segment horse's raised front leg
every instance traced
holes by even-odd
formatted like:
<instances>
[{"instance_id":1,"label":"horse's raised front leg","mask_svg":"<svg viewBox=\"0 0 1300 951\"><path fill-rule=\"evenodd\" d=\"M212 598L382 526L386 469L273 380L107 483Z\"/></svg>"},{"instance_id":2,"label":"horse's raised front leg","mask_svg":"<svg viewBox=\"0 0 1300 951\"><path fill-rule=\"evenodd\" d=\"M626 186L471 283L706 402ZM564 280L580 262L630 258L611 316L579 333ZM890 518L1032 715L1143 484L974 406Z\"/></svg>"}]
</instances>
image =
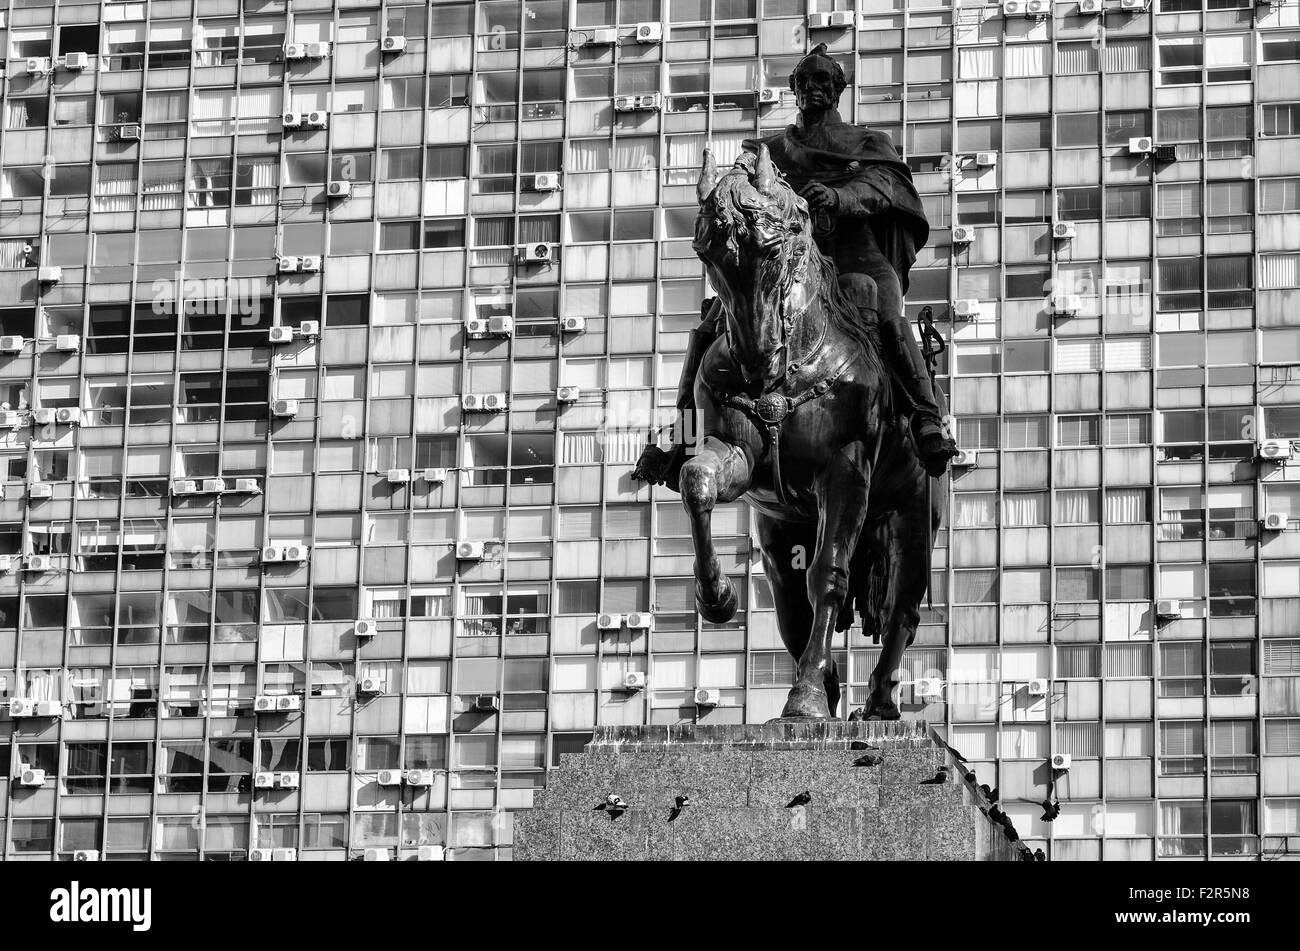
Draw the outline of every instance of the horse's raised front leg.
<instances>
[{"instance_id":1,"label":"horse's raised front leg","mask_svg":"<svg viewBox=\"0 0 1300 951\"><path fill-rule=\"evenodd\" d=\"M815 488L820 511L816 545L807 572L807 592L813 616L811 633L801 657L796 659L796 679L783 711L782 717L809 717L824 719L832 715L826 688L827 683L834 680L834 665L831 652L831 643L836 621L849 593L850 562L866 515L871 469L862 443L854 443L833 457L817 481Z\"/></svg>"},{"instance_id":2,"label":"horse's raised front leg","mask_svg":"<svg viewBox=\"0 0 1300 951\"><path fill-rule=\"evenodd\" d=\"M725 623L733 617L737 609L738 601L733 585L723 572L717 557L711 532L711 514L716 504L733 502L749 488L751 474L747 458L743 451L712 436L703 439L699 452L682 465L679 481L681 496L690 516L695 553L696 605L702 617L712 623Z\"/></svg>"}]
</instances>

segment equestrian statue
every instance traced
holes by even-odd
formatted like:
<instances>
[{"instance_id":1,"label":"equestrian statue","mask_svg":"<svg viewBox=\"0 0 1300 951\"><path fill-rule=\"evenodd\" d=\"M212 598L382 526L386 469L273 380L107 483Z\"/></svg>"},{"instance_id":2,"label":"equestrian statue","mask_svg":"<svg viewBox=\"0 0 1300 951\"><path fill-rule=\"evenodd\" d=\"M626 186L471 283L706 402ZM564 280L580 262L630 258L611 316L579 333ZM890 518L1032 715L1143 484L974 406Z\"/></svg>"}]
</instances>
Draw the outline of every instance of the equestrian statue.
<instances>
[{"instance_id":1,"label":"equestrian statue","mask_svg":"<svg viewBox=\"0 0 1300 951\"><path fill-rule=\"evenodd\" d=\"M707 149L698 185L699 208L693 245L718 296L705 302L702 324L693 332L679 391L678 410L694 417L695 445L647 446L633 476L679 491L690 516L695 553L696 605L703 619L724 624L737 612L737 596L716 555L710 525L712 508L745 497L749 502L783 640L796 662L795 680L781 719L823 719L835 717L842 689L831 647L833 632L850 627L856 604L866 634L883 643L867 704L853 719L898 719L894 674L915 633L929 579L932 544L943 514L944 472L956 449L945 422L947 409L932 377L930 349L923 355L903 311L909 271L930 230L908 170L885 134L844 123L835 107L847 83L843 70L820 45L800 61L789 79L800 112L799 123L761 140L747 140L735 165L721 173ZM942 348L942 338L927 324L922 331L928 348Z\"/></svg>"}]
</instances>

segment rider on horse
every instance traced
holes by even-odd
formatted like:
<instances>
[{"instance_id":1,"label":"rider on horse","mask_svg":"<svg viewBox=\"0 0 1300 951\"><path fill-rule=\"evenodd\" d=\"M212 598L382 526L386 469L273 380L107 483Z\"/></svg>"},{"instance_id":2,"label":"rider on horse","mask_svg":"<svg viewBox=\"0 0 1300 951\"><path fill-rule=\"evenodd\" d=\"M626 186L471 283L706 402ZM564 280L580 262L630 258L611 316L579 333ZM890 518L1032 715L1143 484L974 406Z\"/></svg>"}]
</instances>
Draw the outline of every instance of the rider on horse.
<instances>
[{"instance_id":1,"label":"rider on horse","mask_svg":"<svg viewBox=\"0 0 1300 951\"><path fill-rule=\"evenodd\" d=\"M835 261L846 296L857 306L861 320L879 327L883 355L911 406L913 436L922 464L931 476L940 477L957 449L945 425L925 361L902 309L910 268L928 236L928 225L908 167L900 160L886 134L844 123L835 106L847 84L844 72L821 44L800 61L789 78L800 113L800 123L763 139L776 166L807 203L814 222L814 237L821 250ZM720 302L706 299L700 326L692 333L676 404L683 415L694 411L694 380L705 351L725 327ZM669 454L649 446L636 467L638 474L676 489L677 477L686 456L685 446L677 444ZM760 142L747 139L745 147L756 153Z\"/></svg>"}]
</instances>

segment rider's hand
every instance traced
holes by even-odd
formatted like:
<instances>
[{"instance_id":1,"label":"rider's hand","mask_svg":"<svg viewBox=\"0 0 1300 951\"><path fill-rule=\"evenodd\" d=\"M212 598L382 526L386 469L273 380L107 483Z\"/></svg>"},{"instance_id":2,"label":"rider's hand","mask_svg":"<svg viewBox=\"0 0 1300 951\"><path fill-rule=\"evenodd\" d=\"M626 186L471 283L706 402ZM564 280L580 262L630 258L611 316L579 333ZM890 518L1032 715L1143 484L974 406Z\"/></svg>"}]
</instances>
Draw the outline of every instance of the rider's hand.
<instances>
[{"instance_id":1,"label":"rider's hand","mask_svg":"<svg viewBox=\"0 0 1300 951\"><path fill-rule=\"evenodd\" d=\"M833 188L818 182L813 182L804 187L800 194L809 205L810 210L815 211L824 208L829 212L835 212L839 205L839 196Z\"/></svg>"}]
</instances>

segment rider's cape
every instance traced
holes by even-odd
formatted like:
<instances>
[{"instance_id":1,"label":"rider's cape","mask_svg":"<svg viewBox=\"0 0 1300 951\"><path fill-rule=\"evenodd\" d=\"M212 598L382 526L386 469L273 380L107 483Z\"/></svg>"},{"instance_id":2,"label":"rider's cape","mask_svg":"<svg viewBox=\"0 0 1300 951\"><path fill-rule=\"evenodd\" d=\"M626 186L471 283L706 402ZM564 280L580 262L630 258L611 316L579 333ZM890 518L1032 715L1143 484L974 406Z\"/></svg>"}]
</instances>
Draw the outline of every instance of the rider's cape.
<instances>
[{"instance_id":1,"label":"rider's cape","mask_svg":"<svg viewBox=\"0 0 1300 951\"><path fill-rule=\"evenodd\" d=\"M902 162L887 133L846 123L835 113L830 113L823 124L809 129L800 124L787 126L785 130L759 140L744 140L744 148L757 152L758 141L766 143L773 160L796 192L812 181L835 187L840 199L836 223L817 221L817 229L824 232L828 223L846 232L842 237L850 241L854 226L871 226L878 245L898 276L904 294L908 289L910 269L928 238L929 226L908 166ZM882 199L889 204L883 213L878 207Z\"/></svg>"}]
</instances>

